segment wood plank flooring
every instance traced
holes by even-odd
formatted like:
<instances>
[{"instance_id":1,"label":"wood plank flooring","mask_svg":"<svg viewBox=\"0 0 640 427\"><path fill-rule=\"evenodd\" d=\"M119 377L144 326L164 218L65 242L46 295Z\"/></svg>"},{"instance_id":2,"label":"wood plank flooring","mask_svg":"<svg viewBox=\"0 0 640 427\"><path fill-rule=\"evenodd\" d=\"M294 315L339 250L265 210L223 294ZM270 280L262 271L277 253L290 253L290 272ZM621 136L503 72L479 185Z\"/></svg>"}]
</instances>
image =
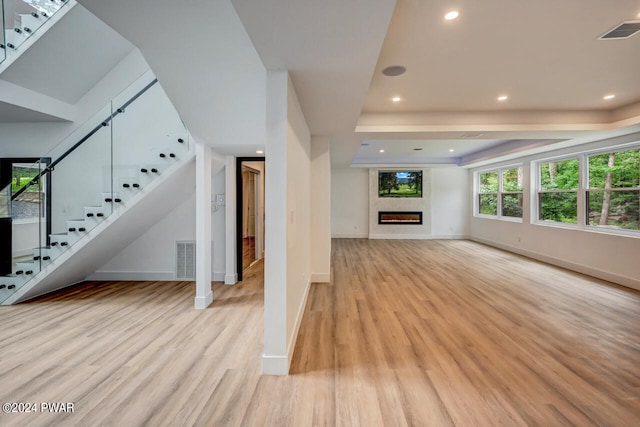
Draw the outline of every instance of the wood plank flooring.
<instances>
[{"instance_id":1,"label":"wood plank flooring","mask_svg":"<svg viewBox=\"0 0 640 427\"><path fill-rule=\"evenodd\" d=\"M214 304L204 311L193 310L193 282L129 282L89 283L17 306L0 307L0 402L74 402L73 414L26 413L0 413L0 426L100 425L135 426L195 425L202 426L565 426L640 426L640 293L467 241L399 241L339 239L333 241L332 283L312 285L289 377L261 376L263 304L262 261L245 272L245 281L235 286L214 285Z\"/></svg>"}]
</instances>

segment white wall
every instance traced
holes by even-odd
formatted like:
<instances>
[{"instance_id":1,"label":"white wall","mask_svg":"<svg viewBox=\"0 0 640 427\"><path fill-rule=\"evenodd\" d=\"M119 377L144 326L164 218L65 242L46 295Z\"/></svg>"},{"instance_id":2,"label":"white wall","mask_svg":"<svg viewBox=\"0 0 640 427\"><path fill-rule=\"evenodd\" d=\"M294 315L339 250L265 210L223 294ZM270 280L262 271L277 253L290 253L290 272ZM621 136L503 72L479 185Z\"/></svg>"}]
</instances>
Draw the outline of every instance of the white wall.
<instances>
[{"instance_id":1,"label":"white wall","mask_svg":"<svg viewBox=\"0 0 640 427\"><path fill-rule=\"evenodd\" d=\"M350 168L346 169L331 169L331 236L335 238L367 238L369 233L369 176L368 169L358 168Z\"/></svg>"},{"instance_id":2,"label":"white wall","mask_svg":"<svg viewBox=\"0 0 640 427\"><path fill-rule=\"evenodd\" d=\"M331 172L330 143L327 137L311 137L311 143L311 228L312 236L310 242L312 259L311 264L312 282L330 282L331 234Z\"/></svg>"},{"instance_id":3,"label":"white wall","mask_svg":"<svg viewBox=\"0 0 640 427\"><path fill-rule=\"evenodd\" d=\"M177 241L195 241L195 186L185 189L181 194L176 196L185 198L178 207L160 221L152 226L126 248L102 266L88 279L95 280L175 280L176 267L175 262L175 246ZM213 255L213 261L212 272L214 281L224 281L225 267L225 207L221 207L212 213ZM217 194L225 194L225 173L223 169L214 176L212 186L212 198Z\"/></svg>"},{"instance_id":4,"label":"white wall","mask_svg":"<svg viewBox=\"0 0 640 427\"><path fill-rule=\"evenodd\" d=\"M81 4L139 48L162 83L170 98L196 140L214 146L263 145L265 141L266 76L265 69L231 2L227 0L201 1L191 5L198 13L185 14L183 2L163 2L162 7L154 7L155 2L150 0L131 2L109 2L94 0L82 0ZM162 31L158 31L158 22L166 23Z\"/></svg>"},{"instance_id":5,"label":"white wall","mask_svg":"<svg viewBox=\"0 0 640 427\"><path fill-rule=\"evenodd\" d=\"M568 149L547 152L542 155L524 157L508 162L507 164L522 162L524 171L524 186L523 223L476 217L471 217L470 228L471 239L514 252L633 288L640 289L640 271L638 267L640 248L640 236L611 235L593 230L581 230L564 227L531 224L531 187L530 182L531 162L539 158L566 154L580 150L588 150L607 147L617 144L640 140L640 134L611 139ZM497 164L474 169L472 172L501 165ZM469 185L472 186L473 172L469 178Z\"/></svg>"},{"instance_id":6,"label":"white wall","mask_svg":"<svg viewBox=\"0 0 640 427\"><path fill-rule=\"evenodd\" d=\"M310 185L310 134L288 73L283 71L269 71L267 77L267 100L266 175L266 203L265 210L267 226L265 240L265 328L263 366L263 374L286 375L288 371L309 288L311 272L310 227L311 206Z\"/></svg>"},{"instance_id":7,"label":"white wall","mask_svg":"<svg viewBox=\"0 0 640 427\"><path fill-rule=\"evenodd\" d=\"M390 198L378 197L378 175L379 171L384 169L373 168L369 170L369 238L428 238L431 234L431 208L432 204L431 197L431 174L429 169L422 169L423 179L422 197L418 198ZM378 215L379 211L421 211L423 214L423 224L419 225L408 224L378 224ZM413 168L410 170L417 170L419 169Z\"/></svg>"},{"instance_id":8,"label":"white wall","mask_svg":"<svg viewBox=\"0 0 640 427\"><path fill-rule=\"evenodd\" d=\"M431 238L468 238L469 232L470 214L471 210L469 202L470 198L469 173L468 169L456 167L431 168Z\"/></svg>"},{"instance_id":9,"label":"white wall","mask_svg":"<svg viewBox=\"0 0 640 427\"><path fill-rule=\"evenodd\" d=\"M226 260L225 247L225 206L220 206L216 211L212 213L213 257L213 270L212 275L214 281L225 281L225 264ZM214 176L212 188L214 201L216 195L221 194L225 195L225 170L223 169Z\"/></svg>"},{"instance_id":10,"label":"white wall","mask_svg":"<svg viewBox=\"0 0 640 427\"><path fill-rule=\"evenodd\" d=\"M310 183L311 159L310 134L292 83L289 77L288 82L288 98L287 105L288 109L287 160L287 216L288 220L287 229L287 292L286 296L287 314L287 320L288 354L290 363L297 334L301 322L311 277L311 230L310 226L311 214L311 188Z\"/></svg>"},{"instance_id":11,"label":"white wall","mask_svg":"<svg viewBox=\"0 0 640 427\"><path fill-rule=\"evenodd\" d=\"M148 65L139 50L135 49L118 64L94 87L82 97L74 107L76 121L72 122L44 122L22 123L0 123L0 156L5 157L40 157L45 155L76 129L92 117L128 86L149 69Z\"/></svg>"},{"instance_id":12,"label":"white wall","mask_svg":"<svg viewBox=\"0 0 640 427\"><path fill-rule=\"evenodd\" d=\"M456 167L423 168L423 199L378 199L377 194L377 169L371 169L372 179L370 186L370 170L362 168L337 169L331 170L331 235L335 238L369 238L370 221L373 222L374 238L385 234L392 238L410 237L415 238L466 238L469 234L470 190L467 169ZM397 225L377 226L377 210L396 210L424 210L423 217L424 226Z\"/></svg>"},{"instance_id":13,"label":"white wall","mask_svg":"<svg viewBox=\"0 0 640 427\"><path fill-rule=\"evenodd\" d=\"M170 159L162 159L157 156L162 151L173 152L179 156L187 152L188 137L178 115L160 85L156 84L148 90L127 107L124 113L116 116L108 126L103 127L56 166L52 178L52 232L57 233L66 232L66 220L84 218L84 206L100 206L102 202L101 193L109 192L111 188L124 199L124 194L128 192L121 185L126 182L140 181L139 168L143 166L149 168L156 164L160 172L170 163ZM154 79L154 75L150 72L143 75L136 83L135 87L119 98L116 106L121 106L141 88ZM63 147L54 149L53 160L60 158L63 152L79 140L87 132L82 125L83 131ZM107 108L98 120L91 123L89 128L93 128L111 113ZM177 142L178 136L186 140L182 145Z\"/></svg>"},{"instance_id":14,"label":"white wall","mask_svg":"<svg viewBox=\"0 0 640 427\"><path fill-rule=\"evenodd\" d=\"M190 189L191 194L175 209L160 221L152 226L148 230L122 251L96 271L94 275L89 277L93 280L175 280L175 241L195 241L195 196L194 189Z\"/></svg>"}]
</instances>

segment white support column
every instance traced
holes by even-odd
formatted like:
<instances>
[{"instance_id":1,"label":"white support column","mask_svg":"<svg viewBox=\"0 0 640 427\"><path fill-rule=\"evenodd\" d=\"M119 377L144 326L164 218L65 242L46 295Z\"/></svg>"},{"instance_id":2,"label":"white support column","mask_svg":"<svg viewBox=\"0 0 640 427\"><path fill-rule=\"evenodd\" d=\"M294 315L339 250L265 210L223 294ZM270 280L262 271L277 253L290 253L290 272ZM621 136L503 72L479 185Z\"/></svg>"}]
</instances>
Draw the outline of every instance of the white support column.
<instances>
[{"instance_id":1,"label":"white support column","mask_svg":"<svg viewBox=\"0 0 640 427\"><path fill-rule=\"evenodd\" d=\"M284 71L269 71L267 78L267 129L265 153L265 179L265 250L264 273L264 338L263 375L287 375L289 370L289 361L287 355L287 315L291 316L287 311L287 196L288 192L287 187L287 97L288 73Z\"/></svg>"},{"instance_id":2,"label":"white support column","mask_svg":"<svg viewBox=\"0 0 640 427\"><path fill-rule=\"evenodd\" d=\"M226 195L225 216L225 275L224 282L228 285L233 285L237 283L237 269L236 265L237 261L236 240L236 156L227 156L225 170L225 191Z\"/></svg>"},{"instance_id":3,"label":"white support column","mask_svg":"<svg viewBox=\"0 0 640 427\"><path fill-rule=\"evenodd\" d=\"M211 284L212 259L211 255L212 241L211 213L212 163L212 154L211 147L196 142L196 257L196 286L195 309L203 309L210 305L213 299Z\"/></svg>"}]
</instances>

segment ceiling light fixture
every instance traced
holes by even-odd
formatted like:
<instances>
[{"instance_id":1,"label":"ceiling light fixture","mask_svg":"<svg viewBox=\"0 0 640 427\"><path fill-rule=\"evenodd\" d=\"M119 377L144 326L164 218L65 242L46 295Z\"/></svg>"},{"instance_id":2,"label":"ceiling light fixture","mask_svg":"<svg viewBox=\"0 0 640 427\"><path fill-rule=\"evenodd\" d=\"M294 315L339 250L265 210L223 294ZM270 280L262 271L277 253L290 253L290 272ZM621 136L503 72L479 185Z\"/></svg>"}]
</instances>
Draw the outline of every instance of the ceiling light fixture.
<instances>
[{"instance_id":1,"label":"ceiling light fixture","mask_svg":"<svg viewBox=\"0 0 640 427\"><path fill-rule=\"evenodd\" d=\"M389 66L382 70L382 74L386 76L394 77L397 76L404 74L406 72L406 68L403 66L395 65L393 66Z\"/></svg>"},{"instance_id":2,"label":"ceiling light fixture","mask_svg":"<svg viewBox=\"0 0 640 427\"><path fill-rule=\"evenodd\" d=\"M256 150L256 153L258 154L262 154L265 152L262 150Z\"/></svg>"},{"instance_id":3,"label":"ceiling light fixture","mask_svg":"<svg viewBox=\"0 0 640 427\"><path fill-rule=\"evenodd\" d=\"M508 100L508 96L506 95L502 95L497 98L498 101L504 101Z\"/></svg>"},{"instance_id":4,"label":"ceiling light fixture","mask_svg":"<svg viewBox=\"0 0 640 427\"><path fill-rule=\"evenodd\" d=\"M384 153L386 151L384 149L380 149L379 151L380 153Z\"/></svg>"},{"instance_id":5,"label":"ceiling light fixture","mask_svg":"<svg viewBox=\"0 0 640 427\"><path fill-rule=\"evenodd\" d=\"M451 11L447 13L446 13L444 18L446 19L444 20L453 20L459 17L459 12L457 11Z\"/></svg>"},{"instance_id":6,"label":"ceiling light fixture","mask_svg":"<svg viewBox=\"0 0 640 427\"><path fill-rule=\"evenodd\" d=\"M393 96L392 101L397 103L397 102L401 101L401 98L399 97L394 97Z\"/></svg>"},{"instance_id":7,"label":"ceiling light fixture","mask_svg":"<svg viewBox=\"0 0 640 427\"><path fill-rule=\"evenodd\" d=\"M605 100L610 100L614 98L615 98L615 94L609 94L605 96L602 98Z\"/></svg>"},{"instance_id":8,"label":"ceiling light fixture","mask_svg":"<svg viewBox=\"0 0 640 427\"><path fill-rule=\"evenodd\" d=\"M448 152L452 152L456 151L452 148L448 150L450 151Z\"/></svg>"}]
</instances>

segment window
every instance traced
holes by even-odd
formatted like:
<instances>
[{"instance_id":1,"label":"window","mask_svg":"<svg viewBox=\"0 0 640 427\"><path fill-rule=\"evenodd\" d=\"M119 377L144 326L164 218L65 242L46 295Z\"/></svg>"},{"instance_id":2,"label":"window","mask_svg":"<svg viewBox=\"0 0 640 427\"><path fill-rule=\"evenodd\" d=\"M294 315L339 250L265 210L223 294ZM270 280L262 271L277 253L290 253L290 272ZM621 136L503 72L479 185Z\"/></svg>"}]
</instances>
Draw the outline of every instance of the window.
<instances>
[{"instance_id":1,"label":"window","mask_svg":"<svg viewBox=\"0 0 640 427\"><path fill-rule=\"evenodd\" d=\"M497 215L498 195L499 190L498 179L498 172L496 171L480 173L479 200L479 213L485 215Z\"/></svg>"},{"instance_id":2,"label":"window","mask_svg":"<svg viewBox=\"0 0 640 427\"><path fill-rule=\"evenodd\" d=\"M640 230L640 149L637 145L630 148L609 149L605 151L582 153L573 158L538 162L538 220L574 224L580 227L590 227L615 231Z\"/></svg>"},{"instance_id":3,"label":"window","mask_svg":"<svg viewBox=\"0 0 640 427\"><path fill-rule=\"evenodd\" d=\"M540 220L576 224L578 217L577 197L579 186L579 178L580 174L578 157L564 160L539 163L538 217Z\"/></svg>"},{"instance_id":4,"label":"window","mask_svg":"<svg viewBox=\"0 0 640 427\"><path fill-rule=\"evenodd\" d=\"M587 208L586 217L587 225L597 227L606 227L631 230L640 230L640 148L592 155L588 157L588 182L586 192L586 204Z\"/></svg>"},{"instance_id":5,"label":"window","mask_svg":"<svg viewBox=\"0 0 640 427\"><path fill-rule=\"evenodd\" d=\"M523 176L522 167L515 167L502 170L502 199L501 208L502 216L509 217L522 218L523 188L522 180Z\"/></svg>"},{"instance_id":6,"label":"window","mask_svg":"<svg viewBox=\"0 0 640 427\"><path fill-rule=\"evenodd\" d=\"M521 166L512 166L479 173L478 186L478 208L477 213L481 215L487 215L501 217L522 218L523 186L523 172Z\"/></svg>"}]
</instances>

